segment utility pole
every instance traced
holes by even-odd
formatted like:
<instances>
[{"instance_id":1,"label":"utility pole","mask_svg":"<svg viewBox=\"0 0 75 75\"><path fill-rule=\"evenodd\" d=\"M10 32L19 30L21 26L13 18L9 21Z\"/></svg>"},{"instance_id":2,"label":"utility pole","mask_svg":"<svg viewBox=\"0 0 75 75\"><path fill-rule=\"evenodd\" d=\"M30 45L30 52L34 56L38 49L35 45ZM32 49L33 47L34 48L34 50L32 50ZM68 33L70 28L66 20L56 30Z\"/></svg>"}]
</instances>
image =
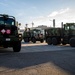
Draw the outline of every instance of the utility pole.
<instances>
[{"instance_id":1,"label":"utility pole","mask_svg":"<svg viewBox=\"0 0 75 75\"><path fill-rule=\"evenodd\" d=\"M55 29L55 19L53 19L53 26Z\"/></svg>"},{"instance_id":2,"label":"utility pole","mask_svg":"<svg viewBox=\"0 0 75 75\"><path fill-rule=\"evenodd\" d=\"M63 29L63 22L61 22L61 26Z\"/></svg>"},{"instance_id":3,"label":"utility pole","mask_svg":"<svg viewBox=\"0 0 75 75\"><path fill-rule=\"evenodd\" d=\"M32 21L32 29L34 24Z\"/></svg>"},{"instance_id":4,"label":"utility pole","mask_svg":"<svg viewBox=\"0 0 75 75\"><path fill-rule=\"evenodd\" d=\"M52 21L53 22L53 26L55 29L55 19L51 20L48 21Z\"/></svg>"}]
</instances>

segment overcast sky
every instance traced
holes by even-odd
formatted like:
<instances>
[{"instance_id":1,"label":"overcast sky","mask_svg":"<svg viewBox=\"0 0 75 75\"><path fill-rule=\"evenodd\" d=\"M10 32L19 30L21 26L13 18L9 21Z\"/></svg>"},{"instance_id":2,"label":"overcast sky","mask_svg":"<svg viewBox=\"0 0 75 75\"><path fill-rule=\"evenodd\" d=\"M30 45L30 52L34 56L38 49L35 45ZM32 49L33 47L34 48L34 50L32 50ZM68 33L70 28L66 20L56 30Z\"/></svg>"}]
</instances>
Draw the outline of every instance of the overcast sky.
<instances>
[{"instance_id":1,"label":"overcast sky","mask_svg":"<svg viewBox=\"0 0 75 75\"><path fill-rule=\"evenodd\" d=\"M0 14L7 14L15 16L18 22L20 22L22 24L21 27L22 28L24 28L26 23L27 23L29 28L30 27L32 26L31 23L34 22L34 27L38 26L39 25L43 25L52 26L52 20L55 19L56 25L56 26L60 27L61 26L61 22L65 22L63 23L70 22L75 22L75 0L1 0L0 3Z\"/></svg>"}]
</instances>

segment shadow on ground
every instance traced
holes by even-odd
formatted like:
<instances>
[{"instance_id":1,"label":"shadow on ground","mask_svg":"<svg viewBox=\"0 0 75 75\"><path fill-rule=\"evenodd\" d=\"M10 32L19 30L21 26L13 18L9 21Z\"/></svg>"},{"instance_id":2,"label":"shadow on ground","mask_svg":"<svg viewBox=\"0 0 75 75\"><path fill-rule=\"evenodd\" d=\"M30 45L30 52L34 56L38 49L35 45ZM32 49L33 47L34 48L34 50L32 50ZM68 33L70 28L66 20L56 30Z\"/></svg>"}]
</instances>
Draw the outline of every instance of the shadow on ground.
<instances>
[{"instance_id":1,"label":"shadow on ground","mask_svg":"<svg viewBox=\"0 0 75 75\"><path fill-rule=\"evenodd\" d=\"M49 62L47 63L51 62L62 69L68 72L72 75L74 74L75 75L75 50L69 50L55 51L49 51L39 52L35 52L21 53L12 53L14 52L7 50L9 49L2 49L4 50L3 52L1 48L0 50L0 54L1 52L0 57L0 67L5 67L11 69L20 69L32 66L37 66L35 65L43 64Z\"/></svg>"},{"instance_id":2,"label":"shadow on ground","mask_svg":"<svg viewBox=\"0 0 75 75\"><path fill-rule=\"evenodd\" d=\"M13 49L11 48L0 48L0 53L12 53L13 51Z\"/></svg>"},{"instance_id":3,"label":"shadow on ground","mask_svg":"<svg viewBox=\"0 0 75 75\"><path fill-rule=\"evenodd\" d=\"M47 51L43 52L38 52L24 53L12 53L10 50L10 53L6 53L0 54L0 67L4 67L12 69L20 69L28 67L37 65L49 62L51 62L62 69L66 71L72 73L70 74L75 74L75 52L73 49L72 51L70 50L66 51L52 51L54 52L50 51L51 52Z\"/></svg>"}]
</instances>

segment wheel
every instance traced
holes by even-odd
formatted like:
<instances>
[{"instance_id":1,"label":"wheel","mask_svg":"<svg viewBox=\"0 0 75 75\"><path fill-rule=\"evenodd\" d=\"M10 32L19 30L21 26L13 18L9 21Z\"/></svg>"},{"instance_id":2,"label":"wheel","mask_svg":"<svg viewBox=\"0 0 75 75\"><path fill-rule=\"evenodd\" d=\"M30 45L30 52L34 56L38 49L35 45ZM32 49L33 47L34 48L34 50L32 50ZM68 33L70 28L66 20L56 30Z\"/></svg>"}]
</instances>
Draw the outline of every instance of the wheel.
<instances>
[{"instance_id":1,"label":"wheel","mask_svg":"<svg viewBox=\"0 0 75 75\"><path fill-rule=\"evenodd\" d=\"M71 47L75 47L75 38L71 38L69 42Z\"/></svg>"},{"instance_id":2,"label":"wheel","mask_svg":"<svg viewBox=\"0 0 75 75\"><path fill-rule=\"evenodd\" d=\"M58 44L58 40L56 38L52 38L52 43L53 45L57 45Z\"/></svg>"},{"instance_id":3,"label":"wheel","mask_svg":"<svg viewBox=\"0 0 75 75\"><path fill-rule=\"evenodd\" d=\"M19 42L14 42L13 51L15 52L19 52L21 49L21 41L17 41Z\"/></svg>"},{"instance_id":4,"label":"wheel","mask_svg":"<svg viewBox=\"0 0 75 75\"><path fill-rule=\"evenodd\" d=\"M39 41L42 43L45 41L42 39Z\"/></svg>"},{"instance_id":5,"label":"wheel","mask_svg":"<svg viewBox=\"0 0 75 75\"><path fill-rule=\"evenodd\" d=\"M52 42L51 38L47 38L47 44L50 45L52 44Z\"/></svg>"},{"instance_id":6,"label":"wheel","mask_svg":"<svg viewBox=\"0 0 75 75\"><path fill-rule=\"evenodd\" d=\"M36 39L34 38L33 37L31 41L34 43L36 43Z\"/></svg>"},{"instance_id":7,"label":"wheel","mask_svg":"<svg viewBox=\"0 0 75 75\"><path fill-rule=\"evenodd\" d=\"M29 42L29 38L24 38L24 42Z\"/></svg>"},{"instance_id":8,"label":"wheel","mask_svg":"<svg viewBox=\"0 0 75 75\"><path fill-rule=\"evenodd\" d=\"M63 46L64 45L65 45L69 43L67 38L65 36L61 42Z\"/></svg>"}]
</instances>

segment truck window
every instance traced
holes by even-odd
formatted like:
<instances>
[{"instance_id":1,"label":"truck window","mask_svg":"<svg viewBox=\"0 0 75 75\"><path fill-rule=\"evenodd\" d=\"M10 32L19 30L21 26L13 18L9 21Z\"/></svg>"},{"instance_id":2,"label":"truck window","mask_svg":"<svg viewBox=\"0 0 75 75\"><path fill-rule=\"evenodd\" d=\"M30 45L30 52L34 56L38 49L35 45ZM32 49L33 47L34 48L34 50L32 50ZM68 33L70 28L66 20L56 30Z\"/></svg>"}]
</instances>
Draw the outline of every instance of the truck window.
<instances>
[{"instance_id":1,"label":"truck window","mask_svg":"<svg viewBox=\"0 0 75 75\"><path fill-rule=\"evenodd\" d=\"M69 30L69 26L65 26L65 30Z\"/></svg>"},{"instance_id":2,"label":"truck window","mask_svg":"<svg viewBox=\"0 0 75 75\"><path fill-rule=\"evenodd\" d=\"M9 18L5 19L2 17L0 17L0 25L15 25L15 21L13 19Z\"/></svg>"},{"instance_id":3,"label":"truck window","mask_svg":"<svg viewBox=\"0 0 75 75\"><path fill-rule=\"evenodd\" d=\"M75 26L73 25L71 26L70 27L71 30L75 30Z\"/></svg>"}]
</instances>

